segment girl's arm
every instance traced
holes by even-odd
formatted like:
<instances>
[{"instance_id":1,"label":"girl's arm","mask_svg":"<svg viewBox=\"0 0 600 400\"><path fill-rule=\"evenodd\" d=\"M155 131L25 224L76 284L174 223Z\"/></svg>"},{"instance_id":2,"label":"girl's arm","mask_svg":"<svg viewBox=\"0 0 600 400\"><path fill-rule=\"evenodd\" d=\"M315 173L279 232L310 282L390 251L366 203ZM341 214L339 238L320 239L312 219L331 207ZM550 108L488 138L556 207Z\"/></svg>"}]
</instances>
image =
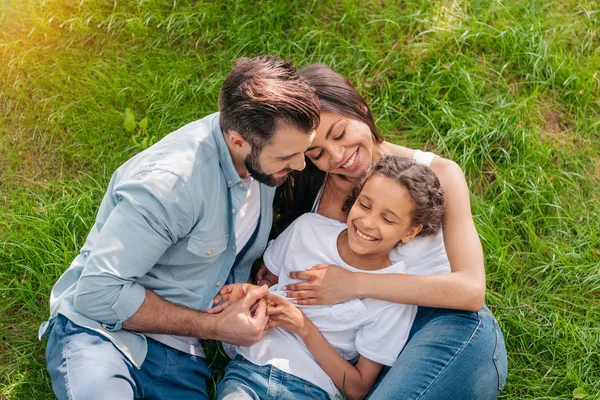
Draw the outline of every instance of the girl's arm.
<instances>
[{"instance_id":1,"label":"girl's arm","mask_svg":"<svg viewBox=\"0 0 600 400\"><path fill-rule=\"evenodd\" d=\"M271 272L267 269L266 265L263 264L259 269L256 275L257 285L263 285L265 284L270 287L278 283L278 275L276 275Z\"/></svg>"},{"instance_id":2,"label":"girl's arm","mask_svg":"<svg viewBox=\"0 0 600 400\"><path fill-rule=\"evenodd\" d=\"M311 321L306 317L302 311L286 300L273 294L268 294L267 298L273 306L269 306L267 312L270 319L268 328L278 327L296 334L300 337L311 352L320 366L331 379L339 390L349 399L362 399L367 395L382 369L382 365L361 356L355 366L343 359Z\"/></svg>"},{"instance_id":3,"label":"girl's arm","mask_svg":"<svg viewBox=\"0 0 600 400\"><path fill-rule=\"evenodd\" d=\"M393 302L433 307L448 308L478 311L483 306L485 295L485 272L482 247L471 214L469 191L462 171L457 164L449 160L436 158L431 164L445 192L446 212L444 224L444 241L452 272L444 275L422 276L399 274L374 274L352 273L341 268L328 265L318 265L306 271L290 273L290 278L305 280L309 282L289 285L285 288L290 291L290 297L298 299L296 304L332 304L358 297L374 298Z\"/></svg>"}]
</instances>

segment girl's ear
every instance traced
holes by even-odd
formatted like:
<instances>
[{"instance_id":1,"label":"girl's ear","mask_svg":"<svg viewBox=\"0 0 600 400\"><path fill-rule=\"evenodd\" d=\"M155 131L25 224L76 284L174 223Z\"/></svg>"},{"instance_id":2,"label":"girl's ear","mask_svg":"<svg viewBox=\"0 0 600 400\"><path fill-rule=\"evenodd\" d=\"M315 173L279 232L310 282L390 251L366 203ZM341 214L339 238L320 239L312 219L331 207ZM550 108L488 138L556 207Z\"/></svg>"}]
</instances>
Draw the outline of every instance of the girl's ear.
<instances>
[{"instance_id":1,"label":"girl's ear","mask_svg":"<svg viewBox=\"0 0 600 400\"><path fill-rule=\"evenodd\" d=\"M415 226L411 226L406 232L404 236L402 237L401 242L406 243L412 239L422 230L423 226L422 224Z\"/></svg>"}]
</instances>

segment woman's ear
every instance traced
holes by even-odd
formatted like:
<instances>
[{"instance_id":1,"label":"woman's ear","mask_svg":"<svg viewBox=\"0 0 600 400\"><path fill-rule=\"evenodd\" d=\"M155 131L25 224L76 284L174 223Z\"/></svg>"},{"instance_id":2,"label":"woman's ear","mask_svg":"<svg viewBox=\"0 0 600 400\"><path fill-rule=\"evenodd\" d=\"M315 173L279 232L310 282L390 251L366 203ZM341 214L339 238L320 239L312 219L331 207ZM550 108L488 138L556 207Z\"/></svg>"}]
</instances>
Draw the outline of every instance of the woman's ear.
<instances>
[{"instance_id":1,"label":"woman's ear","mask_svg":"<svg viewBox=\"0 0 600 400\"><path fill-rule=\"evenodd\" d=\"M422 224L419 225L410 227L402 238L401 241L404 243L406 243L412 239L422 230L423 226Z\"/></svg>"}]
</instances>

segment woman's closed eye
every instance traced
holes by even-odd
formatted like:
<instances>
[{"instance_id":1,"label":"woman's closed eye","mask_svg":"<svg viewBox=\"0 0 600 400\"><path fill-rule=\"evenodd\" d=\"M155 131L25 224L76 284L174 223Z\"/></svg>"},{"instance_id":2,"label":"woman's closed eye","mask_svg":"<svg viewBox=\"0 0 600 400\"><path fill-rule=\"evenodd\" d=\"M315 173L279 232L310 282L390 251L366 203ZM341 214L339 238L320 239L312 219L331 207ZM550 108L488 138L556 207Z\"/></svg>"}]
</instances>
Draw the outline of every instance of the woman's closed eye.
<instances>
[{"instance_id":1,"label":"woman's closed eye","mask_svg":"<svg viewBox=\"0 0 600 400\"><path fill-rule=\"evenodd\" d=\"M360 201L358 202L361 208L368 210L370 209L370 207L364 203Z\"/></svg>"},{"instance_id":2,"label":"woman's closed eye","mask_svg":"<svg viewBox=\"0 0 600 400\"><path fill-rule=\"evenodd\" d=\"M342 139L345 135L345 132L346 134L345 127L340 134L341 135L339 135L332 140L337 141L338 141Z\"/></svg>"},{"instance_id":3,"label":"woman's closed eye","mask_svg":"<svg viewBox=\"0 0 600 400\"><path fill-rule=\"evenodd\" d=\"M324 150L321 150L318 154L317 156L313 157L311 158L316 161L320 159L324 153Z\"/></svg>"}]
</instances>

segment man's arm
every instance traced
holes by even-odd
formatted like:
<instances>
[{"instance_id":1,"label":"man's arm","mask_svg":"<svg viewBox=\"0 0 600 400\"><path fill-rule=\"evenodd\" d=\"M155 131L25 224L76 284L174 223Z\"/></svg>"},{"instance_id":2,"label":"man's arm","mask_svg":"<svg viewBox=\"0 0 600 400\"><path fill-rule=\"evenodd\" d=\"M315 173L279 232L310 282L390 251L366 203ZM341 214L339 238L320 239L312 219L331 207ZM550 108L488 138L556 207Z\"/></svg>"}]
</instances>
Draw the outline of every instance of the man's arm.
<instances>
[{"instance_id":1,"label":"man's arm","mask_svg":"<svg viewBox=\"0 0 600 400\"><path fill-rule=\"evenodd\" d=\"M232 342L248 343L258 341L256 332L261 330L266 322L264 314L264 301L259 303L257 310L251 314L249 310L262 296L257 293L248 295L245 300L221 316L213 316L168 302L138 283L138 279L148 273L171 245L190 232L196 218L192 214L194 209L188 189L177 176L166 171L159 170L141 173L118 185L116 192L120 199L104 222L96 238L75 291L74 304L77 311L86 316L107 325L106 329L114 331L122 328L151 333L158 333L219 339Z\"/></svg>"},{"instance_id":2,"label":"man's arm","mask_svg":"<svg viewBox=\"0 0 600 400\"><path fill-rule=\"evenodd\" d=\"M206 339L220 340L229 343L245 346L252 345L261 339L265 332L265 327L267 322L265 301L263 297L267 291L266 287L262 287L248 293L242 300L237 302L219 314L210 314L177 305L169 302L147 289L144 301L136 313L130 318L123 322L123 328L134 331L196 337ZM254 312L249 311L258 303L257 307Z\"/></svg>"}]
</instances>

